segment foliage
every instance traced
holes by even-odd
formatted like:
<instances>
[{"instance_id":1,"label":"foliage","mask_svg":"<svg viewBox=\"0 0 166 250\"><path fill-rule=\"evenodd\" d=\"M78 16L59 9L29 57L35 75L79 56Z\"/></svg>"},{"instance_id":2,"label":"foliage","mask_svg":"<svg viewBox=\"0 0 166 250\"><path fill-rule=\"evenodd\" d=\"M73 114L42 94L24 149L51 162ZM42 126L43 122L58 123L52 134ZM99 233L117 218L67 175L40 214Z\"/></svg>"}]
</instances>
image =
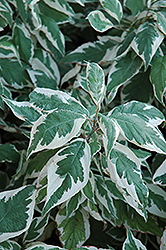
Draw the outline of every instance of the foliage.
<instances>
[{"instance_id":1,"label":"foliage","mask_svg":"<svg viewBox=\"0 0 166 250\"><path fill-rule=\"evenodd\" d=\"M166 0L160 0L24 0L1 0L0 7L0 127L1 131L0 148L0 249L22 249L33 250L70 249L77 250L117 249L165 249L166 241L166 188L166 143L163 134L165 130L166 50L165 44L166 26Z\"/></svg>"}]
</instances>

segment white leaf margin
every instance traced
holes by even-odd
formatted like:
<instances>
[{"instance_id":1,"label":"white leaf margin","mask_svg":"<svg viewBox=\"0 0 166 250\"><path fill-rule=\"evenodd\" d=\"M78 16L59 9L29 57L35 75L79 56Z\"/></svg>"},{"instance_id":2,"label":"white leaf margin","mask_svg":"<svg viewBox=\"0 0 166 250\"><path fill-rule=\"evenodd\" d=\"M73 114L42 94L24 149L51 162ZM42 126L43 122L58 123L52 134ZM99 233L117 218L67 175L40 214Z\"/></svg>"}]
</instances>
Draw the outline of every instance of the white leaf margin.
<instances>
[{"instance_id":1,"label":"white leaf margin","mask_svg":"<svg viewBox=\"0 0 166 250\"><path fill-rule=\"evenodd\" d=\"M153 183L161 186L166 186L166 160L164 160L162 164L160 166L156 171L154 174L152 179ZM159 178L161 178L163 175L165 178L164 183L161 182L163 181L158 180L158 181L154 179Z\"/></svg>"}]
</instances>

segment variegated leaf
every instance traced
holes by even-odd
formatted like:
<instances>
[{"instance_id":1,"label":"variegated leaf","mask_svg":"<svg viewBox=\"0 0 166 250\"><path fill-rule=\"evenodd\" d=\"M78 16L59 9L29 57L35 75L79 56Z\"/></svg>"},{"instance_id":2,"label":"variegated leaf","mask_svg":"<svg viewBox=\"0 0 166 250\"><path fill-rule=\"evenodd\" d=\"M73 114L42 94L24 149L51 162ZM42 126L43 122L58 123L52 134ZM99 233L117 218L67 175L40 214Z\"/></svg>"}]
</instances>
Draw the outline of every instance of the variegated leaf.
<instances>
[{"instance_id":1,"label":"variegated leaf","mask_svg":"<svg viewBox=\"0 0 166 250\"><path fill-rule=\"evenodd\" d=\"M96 220L104 222L104 221L102 217L99 213L98 207L91 201L90 200L86 200L82 205L83 209L85 210Z\"/></svg>"},{"instance_id":2,"label":"variegated leaf","mask_svg":"<svg viewBox=\"0 0 166 250\"><path fill-rule=\"evenodd\" d=\"M150 76L150 79L153 86L154 92L155 95L158 100L165 106L164 99L164 95L166 91L166 56L162 56L164 57L159 57L155 59L152 65Z\"/></svg>"},{"instance_id":3,"label":"variegated leaf","mask_svg":"<svg viewBox=\"0 0 166 250\"><path fill-rule=\"evenodd\" d=\"M49 210L57 205L62 203L77 193L87 184L89 176L89 169L91 157L90 150L89 146L85 140L81 139L76 139L69 144L64 148L60 150L50 159L46 165L47 170L48 174L48 179L47 196L46 203L44 207L43 214L48 212Z\"/></svg>"},{"instance_id":4,"label":"variegated leaf","mask_svg":"<svg viewBox=\"0 0 166 250\"><path fill-rule=\"evenodd\" d=\"M123 248L121 249L126 250L147 250L147 248L143 245L141 241L135 238L130 230L127 227L127 238L123 244Z\"/></svg>"},{"instance_id":5,"label":"variegated leaf","mask_svg":"<svg viewBox=\"0 0 166 250\"><path fill-rule=\"evenodd\" d=\"M124 5L131 10L131 11L134 16L136 15L143 10L146 6L146 0L139 0L135 1L129 0L124 0Z\"/></svg>"},{"instance_id":6,"label":"variegated leaf","mask_svg":"<svg viewBox=\"0 0 166 250\"><path fill-rule=\"evenodd\" d=\"M0 242L2 242L10 238L16 237L26 231L29 227L31 223L33 217L35 202L35 196L36 192L34 186L30 185L28 186L24 186L20 188L8 191L1 192L0 195Z\"/></svg>"},{"instance_id":7,"label":"variegated leaf","mask_svg":"<svg viewBox=\"0 0 166 250\"><path fill-rule=\"evenodd\" d=\"M15 241L8 240L8 241L1 242L0 245L0 249L3 250L21 250L21 246Z\"/></svg>"},{"instance_id":8,"label":"variegated leaf","mask_svg":"<svg viewBox=\"0 0 166 250\"><path fill-rule=\"evenodd\" d=\"M14 163L18 163L20 157L20 153L19 152L15 147L14 145L10 144L0 144L0 161L1 163L6 161L12 163L12 162Z\"/></svg>"},{"instance_id":9,"label":"variegated leaf","mask_svg":"<svg viewBox=\"0 0 166 250\"><path fill-rule=\"evenodd\" d=\"M74 211L78 210L79 206L86 200L86 197L82 195L81 191L80 191L77 193L68 200L67 199L66 206L66 212L67 218L71 216L73 212L76 212Z\"/></svg>"},{"instance_id":10,"label":"variegated leaf","mask_svg":"<svg viewBox=\"0 0 166 250\"><path fill-rule=\"evenodd\" d=\"M64 248L69 249L76 247L79 247L89 238L90 234L89 214L84 210L82 209L80 209L75 212L68 218L66 216L66 212L64 207L63 209L59 211L56 217L56 222L58 226L58 230L60 231L60 238Z\"/></svg>"},{"instance_id":11,"label":"variegated leaf","mask_svg":"<svg viewBox=\"0 0 166 250\"><path fill-rule=\"evenodd\" d=\"M100 2L101 4L108 13L109 14L119 22L120 22L121 19L123 15L123 11L122 6L119 0L100 0Z\"/></svg>"},{"instance_id":12,"label":"variegated leaf","mask_svg":"<svg viewBox=\"0 0 166 250\"><path fill-rule=\"evenodd\" d=\"M24 244L28 242L30 242L34 241L39 238L42 234L48 222L49 217L48 215L44 217L35 217L32 221L30 226L28 230L25 232L23 240Z\"/></svg>"},{"instance_id":13,"label":"variegated leaf","mask_svg":"<svg viewBox=\"0 0 166 250\"><path fill-rule=\"evenodd\" d=\"M153 176L153 183L156 184L163 186L166 186L166 160L164 160L162 164L160 166L156 171Z\"/></svg>"},{"instance_id":14,"label":"variegated leaf","mask_svg":"<svg viewBox=\"0 0 166 250\"><path fill-rule=\"evenodd\" d=\"M164 218L166 218L166 192L161 188L156 185L147 183L147 185L149 189L149 199L150 201L148 205L147 210L151 213L157 216Z\"/></svg>"},{"instance_id":15,"label":"variegated leaf","mask_svg":"<svg viewBox=\"0 0 166 250\"><path fill-rule=\"evenodd\" d=\"M128 81L135 75L138 73L142 65L142 60L134 54L131 52L130 51L127 55L114 62L111 67L109 73L107 82L107 86L108 100L110 102L113 100L118 90L118 88Z\"/></svg>"},{"instance_id":16,"label":"variegated leaf","mask_svg":"<svg viewBox=\"0 0 166 250\"><path fill-rule=\"evenodd\" d=\"M166 229L165 229L161 238L160 245L160 250L165 250L166 248Z\"/></svg>"},{"instance_id":17,"label":"variegated leaf","mask_svg":"<svg viewBox=\"0 0 166 250\"><path fill-rule=\"evenodd\" d=\"M16 47L20 55L21 59L27 63L30 63L34 53L34 46L31 39L31 36L28 30L22 22L22 24L18 23L18 24L16 23L13 28L13 40L14 44Z\"/></svg>"},{"instance_id":18,"label":"variegated leaf","mask_svg":"<svg viewBox=\"0 0 166 250\"><path fill-rule=\"evenodd\" d=\"M91 202L96 203L94 197L95 182L93 173L91 170L89 173L89 178L87 183L83 189L81 190L85 197L91 201Z\"/></svg>"},{"instance_id":19,"label":"variegated leaf","mask_svg":"<svg viewBox=\"0 0 166 250\"><path fill-rule=\"evenodd\" d=\"M114 118L116 122L119 127L121 134L129 141L141 147L151 151L157 151L155 152L166 154L165 150L166 142L163 136L157 126L162 123L165 119L162 113L156 108L150 105L135 101L131 101L131 102L118 106L109 112L108 117Z\"/></svg>"},{"instance_id":20,"label":"variegated leaf","mask_svg":"<svg viewBox=\"0 0 166 250\"><path fill-rule=\"evenodd\" d=\"M123 195L127 202L129 204L141 215L146 219L147 219L147 213L145 209L148 204L148 196L149 194L148 189L143 180L140 167L141 165L140 161L128 147L121 144L117 143L111 151L109 159L107 160L108 168L108 173L111 179L116 185L117 187Z\"/></svg>"},{"instance_id":21,"label":"variegated leaf","mask_svg":"<svg viewBox=\"0 0 166 250\"><path fill-rule=\"evenodd\" d=\"M162 42L164 38L163 34L157 30L153 22L147 21L140 26L134 39L132 43L132 47L137 54L141 57L144 62L145 67L145 71L146 71L151 62L152 59L157 50Z\"/></svg>"},{"instance_id":22,"label":"variegated leaf","mask_svg":"<svg viewBox=\"0 0 166 250\"><path fill-rule=\"evenodd\" d=\"M82 125L85 121L86 120L86 116L73 112L69 110L63 111L65 110L61 110L59 111L55 110L45 115L42 115L33 125L31 132L30 140L28 150L28 156L29 156L34 153L38 152L45 149L54 149L60 147L64 145L79 133Z\"/></svg>"},{"instance_id":23,"label":"variegated leaf","mask_svg":"<svg viewBox=\"0 0 166 250\"><path fill-rule=\"evenodd\" d=\"M2 31L4 27L8 25L8 23L11 27L12 23L12 19L13 13L12 9L9 4L6 0L1 0L0 5L0 18L2 19L1 22L2 23L0 29L0 31Z\"/></svg>"},{"instance_id":24,"label":"variegated leaf","mask_svg":"<svg viewBox=\"0 0 166 250\"><path fill-rule=\"evenodd\" d=\"M28 247L27 246L26 250L64 250L64 249L58 246L52 245L48 245L44 243L35 242L33 243Z\"/></svg>"},{"instance_id":25,"label":"variegated leaf","mask_svg":"<svg viewBox=\"0 0 166 250\"><path fill-rule=\"evenodd\" d=\"M135 36L135 30L131 30L133 31L123 32L122 35L123 39L118 46L117 54L117 58L119 56L124 56L129 50L131 46L131 44Z\"/></svg>"},{"instance_id":26,"label":"variegated leaf","mask_svg":"<svg viewBox=\"0 0 166 250\"><path fill-rule=\"evenodd\" d=\"M21 66L20 57L19 59L19 54L11 39L11 37L7 36L2 36L0 39L0 57L3 58L17 58L17 59L20 63Z\"/></svg>"},{"instance_id":27,"label":"variegated leaf","mask_svg":"<svg viewBox=\"0 0 166 250\"><path fill-rule=\"evenodd\" d=\"M75 67L70 70L65 74L61 80L61 84L60 84L62 87L63 83L64 83L68 81L70 79L76 76L79 72L81 68L82 67L78 64L76 64Z\"/></svg>"},{"instance_id":28,"label":"variegated leaf","mask_svg":"<svg viewBox=\"0 0 166 250\"><path fill-rule=\"evenodd\" d=\"M87 18L91 25L96 31L100 32L104 32L113 27L114 27L114 24L107 18L105 16L102 12L98 10L93 10L95 11L91 11L88 15Z\"/></svg>"},{"instance_id":29,"label":"variegated leaf","mask_svg":"<svg viewBox=\"0 0 166 250\"><path fill-rule=\"evenodd\" d=\"M16 6L23 21L24 23L26 21L26 17L27 5L25 4L26 3L21 0L15 0Z\"/></svg>"},{"instance_id":30,"label":"variegated leaf","mask_svg":"<svg viewBox=\"0 0 166 250\"><path fill-rule=\"evenodd\" d=\"M90 94L93 100L97 107L98 106L99 106L103 100L105 95L105 77L104 72L100 66L98 64L94 63L87 63L86 76L87 80L87 84L89 91Z\"/></svg>"},{"instance_id":31,"label":"variegated leaf","mask_svg":"<svg viewBox=\"0 0 166 250\"><path fill-rule=\"evenodd\" d=\"M103 142L105 150L106 156L108 157L110 152L114 145L118 137L120 132L119 128L116 124L114 120L109 118L110 117L105 116L101 114L99 114L100 119L99 121L99 125L104 135L103 136Z\"/></svg>"},{"instance_id":32,"label":"variegated leaf","mask_svg":"<svg viewBox=\"0 0 166 250\"><path fill-rule=\"evenodd\" d=\"M166 34L166 16L165 11L160 11L156 12L152 12L153 15L155 20L156 20L158 27L162 33L164 33L165 36ZM166 4L165 5L166 7Z\"/></svg>"},{"instance_id":33,"label":"variegated leaf","mask_svg":"<svg viewBox=\"0 0 166 250\"><path fill-rule=\"evenodd\" d=\"M52 8L57 10L69 16L74 16L74 14L75 14L73 10L66 0L53 0L55 1L49 0L44 0L44 2Z\"/></svg>"}]
</instances>

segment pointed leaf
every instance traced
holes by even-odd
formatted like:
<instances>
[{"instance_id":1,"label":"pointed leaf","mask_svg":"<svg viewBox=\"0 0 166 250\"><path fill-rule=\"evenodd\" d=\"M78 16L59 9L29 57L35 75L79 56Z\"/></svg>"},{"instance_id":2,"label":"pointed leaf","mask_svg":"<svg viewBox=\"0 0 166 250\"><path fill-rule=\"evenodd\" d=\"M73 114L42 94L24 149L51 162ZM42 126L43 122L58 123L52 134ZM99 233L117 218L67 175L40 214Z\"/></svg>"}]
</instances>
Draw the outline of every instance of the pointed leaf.
<instances>
[{"instance_id":1,"label":"pointed leaf","mask_svg":"<svg viewBox=\"0 0 166 250\"><path fill-rule=\"evenodd\" d=\"M118 21L120 22L121 19L123 15L123 11L122 6L119 0L100 0L101 5L103 6L108 13L109 14Z\"/></svg>"},{"instance_id":2,"label":"pointed leaf","mask_svg":"<svg viewBox=\"0 0 166 250\"><path fill-rule=\"evenodd\" d=\"M125 250L134 250L132 249L137 250L147 250L147 249L141 242L141 241L135 238L132 233L128 228L127 231L127 238L124 243L123 246L124 247L121 249Z\"/></svg>"},{"instance_id":3,"label":"pointed leaf","mask_svg":"<svg viewBox=\"0 0 166 250\"><path fill-rule=\"evenodd\" d=\"M87 18L91 25L96 31L100 32L104 32L113 27L114 25L109 19L105 17L105 16L102 12L98 10L93 10L95 11L91 11L88 15Z\"/></svg>"},{"instance_id":4,"label":"pointed leaf","mask_svg":"<svg viewBox=\"0 0 166 250\"><path fill-rule=\"evenodd\" d=\"M103 101L105 93L105 79L104 72L100 66L98 64L94 63L88 63L87 66L86 74L87 80L87 84L89 91L90 94L93 100L97 107Z\"/></svg>"},{"instance_id":5,"label":"pointed leaf","mask_svg":"<svg viewBox=\"0 0 166 250\"><path fill-rule=\"evenodd\" d=\"M26 231L29 227L31 223L33 217L35 202L35 194L36 194L34 186L30 185L28 186L24 186L20 188L14 190L1 192L0 195L0 242L7 240L7 239L15 237L21 234Z\"/></svg>"},{"instance_id":6,"label":"pointed leaf","mask_svg":"<svg viewBox=\"0 0 166 250\"><path fill-rule=\"evenodd\" d=\"M69 16L73 16L75 14L73 10L66 0L44 0L44 2L52 8L57 10Z\"/></svg>"},{"instance_id":7,"label":"pointed leaf","mask_svg":"<svg viewBox=\"0 0 166 250\"><path fill-rule=\"evenodd\" d=\"M5 161L9 162L18 163L20 156L19 152L18 151L15 147L14 145L10 144L0 144L0 162L5 162Z\"/></svg>"},{"instance_id":8,"label":"pointed leaf","mask_svg":"<svg viewBox=\"0 0 166 250\"><path fill-rule=\"evenodd\" d=\"M7 241L1 242L0 245L0 249L3 250L21 250L21 247L18 243L14 241L9 240Z\"/></svg>"},{"instance_id":9,"label":"pointed leaf","mask_svg":"<svg viewBox=\"0 0 166 250\"><path fill-rule=\"evenodd\" d=\"M60 236L62 244L63 244L64 248L69 249L76 247L82 246L83 243L89 238L90 234L89 214L84 210L82 209L80 209L75 212L68 218L66 218L65 209L65 208L61 210L60 210L56 217L56 222L58 226L58 230L60 231L61 236Z\"/></svg>"},{"instance_id":10,"label":"pointed leaf","mask_svg":"<svg viewBox=\"0 0 166 250\"><path fill-rule=\"evenodd\" d=\"M9 4L6 0L1 0L0 7L0 19L1 17L4 21L4 25L5 24L3 27L3 24L0 28L0 31L4 29L1 28L6 26L7 26L8 22L11 27L12 23L12 19L13 13L12 9Z\"/></svg>"},{"instance_id":11,"label":"pointed leaf","mask_svg":"<svg viewBox=\"0 0 166 250\"><path fill-rule=\"evenodd\" d=\"M164 160L162 164L160 166L156 171L153 177L153 183L156 184L163 186L166 186L166 160Z\"/></svg>"},{"instance_id":12,"label":"pointed leaf","mask_svg":"<svg viewBox=\"0 0 166 250\"><path fill-rule=\"evenodd\" d=\"M165 106L164 99L164 95L166 91L166 56L161 57L157 58L156 58L153 63L151 70L150 77L151 82L153 86L154 92L157 99Z\"/></svg>"},{"instance_id":13,"label":"pointed leaf","mask_svg":"<svg viewBox=\"0 0 166 250\"><path fill-rule=\"evenodd\" d=\"M82 194L80 190L78 193L73 196L68 200L67 199L66 206L66 210L67 218L71 216L74 211L75 213L76 209L77 211L79 207L86 199Z\"/></svg>"},{"instance_id":14,"label":"pointed leaf","mask_svg":"<svg viewBox=\"0 0 166 250\"><path fill-rule=\"evenodd\" d=\"M161 122L165 120L164 116L163 115L159 110L152 106L139 102L135 101L131 101L131 102L118 106L111 111L108 115L108 117L113 118L114 118L118 125L120 129L120 131L125 138L131 142L139 146L148 150L154 151L165 154L166 152L165 151L166 143L160 131L157 127Z\"/></svg>"},{"instance_id":15,"label":"pointed leaf","mask_svg":"<svg viewBox=\"0 0 166 250\"><path fill-rule=\"evenodd\" d=\"M146 5L146 1L144 0L139 0L135 1L129 0L125 0L124 3L125 6L131 10L131 11L134 16L140 12L144 9Z\"/></svg>"},{"instance_id":16,"label":"pointed leaf","mask_svg":"<svg viewBox=\"0 0 166 250\"><path fill-rule=\"evenodd\" d=\"M166 15L164 11L159 11L157 12L153 12L154 18L156 20L158 27L162 33L164 33L165 36L166 34ZM166 7L166 4L165 5Z\"/></svg>"},{"instance_id":17,"label":"pointed leaf","mask_svg":"<svg viewBox=\"0 0 166 250\"><path fill-rule=\"evenodd\" d=\"M160 250L165 250L166 246L166 229L165 229L161 238L160 245Z\"/></svg>"},{"instance_id":18,"label":"pointed leaf","mask_svg":"<svg viewBox=\"0 0 166 250\"><path fill-rule=\"evenodd\" d=\"M107 93L109 93L108 100L110 102L113 100L118 90L118 88L128 81L135 75L138 73L142 65L142 62L139 57L138 57L134 54L131 52L129 52L126 56L121 58L117 61L113 62L113 63L110 69L107 82Z\"/></svg>"},{"instance_id":19,"label":"pointed leaf","mask_svg":"<svg viewBox=\"0 0 166 250\"><path fill-rule=\"evenodd\" d=\"M47 198L43 213L47 213L49 210L57 205L62 203L77 193L87 184L89 175L90 158L91 158L89 145L87 144L85 140L81 139L77 139L72 141L69 145L62 149L58 151L56 155L51 158L48 162L46 166L48 173L48 179Z\"/></svg>"},{"instance_id":20,"label":"pointed leaf","mask_svg":"<svg viewBox=\"0 0 166 250\"><path fill-rule=\"evenodd\" d=\"M153 57L160 45L163 40L164 37L162 33L157 30L153 23L149 21L150 22L146 22L140 26L138 30L134 40L132 43L132 47L137 54L141 57L144 62L145 67L145 71L146 71Z\"/></svg>"}]
</instances>

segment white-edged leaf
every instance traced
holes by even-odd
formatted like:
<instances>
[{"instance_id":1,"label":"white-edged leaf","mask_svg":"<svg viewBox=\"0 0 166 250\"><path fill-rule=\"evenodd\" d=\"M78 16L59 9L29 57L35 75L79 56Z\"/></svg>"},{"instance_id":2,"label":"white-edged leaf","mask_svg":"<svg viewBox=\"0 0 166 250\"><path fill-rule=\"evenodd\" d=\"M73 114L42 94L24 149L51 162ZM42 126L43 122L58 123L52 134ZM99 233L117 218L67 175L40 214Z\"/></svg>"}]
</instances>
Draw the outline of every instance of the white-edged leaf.
<instances>
[{"instance_id":1,"label":"white-edged leaf","mask_svg":"<svg viewBox=\"0 0 166 250\"><path fill-rule=\"evenodd\" d=\"M121 19L123 15L123 11L122 6L119 0L100 0L100 2L103 7L108 13L109 14L119 22L120 22Z\"/></svg>"},{"instance_id":2,"label":"white-edged leaf","mask_svg":"<svg viewBox=\"0 0 166 250\"><path fill-rule=\"evenodd\" d=\"M47 213L50 209L64 202L77 193L87 184L89 176L89 169L91 157L90 148L86 141L82 139L76 139L69 144L64 148L60 150L50 159L46 165L47 170L48 174L48 179L47 196L46 203L44 207L43 213Z\"/></svg>"},{"instance_id":3,"label":"white-edged leaf","mask_svg":"<svg viewBox=\"0 0 166 250\"><path fill-rule=\"evenodd\" d=\"M104 134L103 137L103 142L105 150L106 156L108 156L111 150L119 135L120 129L119 131L119 127L116 124L114 120L109 118L110 117L105 116L101 114L99 114L100 119L99 121L99 125L101 129Z\"/></svg>"},{"instance_id":4,"label":"white-edged leaf","mask_svg":"<svg viewBox=\"0 0 166 250\"><path fill-rule=\"evenodd\" d=\"M135 238L130 230L127 227L127 238L123 244L123 245L122 249L125 250L147 250L147 248L143 245L141 241Z\"/></svg>"},{"instance_id":5,"label":"white-edged leaf","mask_svg":"<svg viewBox=\"0 0 166 250\"><path fill-rule=\"evenodd\" d=\"M161 238L160 245L160 250L165 250L166 248L166 228L163 232L163 234Z\"/></svg>"},{"instance_id":6,"label":"white-edged leaf","mask_svg":"<svg viewBox=\"0 0 166 250\"><path fill-rule=\"evenodd\" d=\"M15 237L21 234L26 231L29 227L31 223L33 217L35 202L35 197L36 191L34 187L35 186L30 185L28 186L24 186L20 188L8 191L1 192L0 195L0 242L7 240L7 239Z\"/></svg>"},{"instance_id":7,"label":"white-edged leaf","mask_svg":"<svg viewBox=\"0 0 166 250\"><path fill-rule=\"evenodd\" d=\"M70 70L63 76L61 80L61 85L60 83L61 87L65 81L66 82L70 79L77 75L79 72L81 68L82 67L78 64L76 64L75 67Z\"/></svg>"},{"instance_id":8,"label":"white-edged leaf","mask_svg":"<svg viewBox=\"0 0 166 250\"><path fill-rule=\"evenodd\" d=\"M89 91L90 94L93 100L96 105L96 106L101 105L99 104L103 101L105 94L105 77L103 69L97 64L95 63L87 63L86 76L87 80L87 84Z\"/></svg>"},{"instance_id":9,"label":"white-edged leaf","mask_svg":"<svg viewBox=\"0 0 166 250\"><path fill-rule=\"evenodd\" d=\"M23 239L24 244L28 242L30 242L34 241L39 238L42 234L48 222L49 216L44 216L46 217L36 217L33 219L29 228L25 233Z\"/></svg>"},{"instance_id":10,"label":"white-edged leaf","mask_svg":"<svg viewBox=\"0 0 166 250\"><path fill-rule=\"evenodd\" d=\"M155 95L158 100L165 106L164 99L164 95L166 91L166 56L162 56L164 57L159 57L154 60L152 66L150 75L150 79L153 86L154 92Z\"/></svg>"},{"instance_id":11,"label":"white-edged leaf","mask_svg":"<svg viewBox=\"0 0 166 250\"><path fill-rule=\"evenodd\" d=\"M124 5L131 10L131 11L134 16L143 10L146 6L146 1L144 0L139 0L135 1L129 0L124 0Z\"/></svg>"},{"instance_id":12,"label":"white-edged leaf","mask_svg":"<svg viewBox=\"0 0 166 250\"><path fill-rule=\"evenodd\" d=\"M27 63L31 63L30 62L33 56L34 52L34 47L33 43L31 39L31 36L28 30L22 22L22 24L18 24L16 23L13 28L13 40L14 44L18 51L20 55L21 59Z\"/></svg>"},{"instance_id":13,"label":"white-edged leaf","mask_svg":"<svg viewBox=\"0 0 166 250\"><path fill-rule=\"evenodd\" d=\"M107 82L107 86L108 100L110 102L113 100L118 90L118 88L128 81L135 75L138 73L142 65L142 60L134 54L131 52L128 53L128 54L121 58L117 61L113 62L110 69Z\"/></svg>"},{"instance_id":14,"label":"white-edged leaf","mask_svg":"<svg viewBox=\"0 0 166 250\"><path fill-rule=\"evenodd\" d=\"M75 13L74 12L70 5L68 4L66 0L53 0L55 1L49 0L44 0L44 2L52 8L57 10L69 16L74 16Z\"/></svg>"},{"instance_id":15,"label":"white-edged leaf","mask_svg":"<svg viewBox=\"0 0 166 250\"><path fill-rule=\"evenodd\" d=\"M141 163L139 159L136 156L128 147L118 143L116 143L110 154L110 156L107 161L108 167L109 175L111 179L116 185L117 187L123 195L129 205L130 205L142 216L146 219L147 219L147 213L145 209L148 204L148 195L149 195L147 186L145 184L142 178L142 174L140 169Z\"/></svg>"},{"instance_id":16,"label":"white-edged leaf","mask_svg":"<svg viewBox=\"0 0 166 250\"><path fill-rule=\"evenodd\" d=\"M91 25L96 31L100 32L104 32L113 27L114 27L114 24L107 18L105 16L102 12L98 10L93 10L95 11L91 11L88 15L87 18Z\"/></svg>"},{"instance_id":17,"label":"white-edged leaf","mask_svg":"<svg viewBox=\"0 0 166 250\"><path fill-rule=\"evenodd\" d=\"M12 41L10 36L2 36L0 40L0 57L3 58L17 58L17 59L19 62L21 66L21 60L20 62L19 54L17 50Z\"/></svg>"},{"instance_id":18,"label":"white-edged leaf","mask_svg":"<svg viewBox=\"0 0 166 250\"><path fill-rule=\"evenodd\" d=\"M26 250L64 250L64 249L58 246L52 245L48 245L44 243L34 242L35 243L31 243L29 247L26 248Z\"/></svg>"},{"instance_id":19,"label":"white-edged leaf","mask_svg":"<svg viewBox=\"0 0 166 250\"><path fill-rule=\"evenodd\" d=\"M0 12L1 24L0 31L2 31L5 26L7 26L8 23L11 27L12 23L13 18L12 20L13 13L12 9L9 4L6 0L1 0L0 5Z\"/></svg>"},{"instance_id":20,"label":"white-edged leaf","mask_svg":"<svg viewBox=\"0 0 166 250\"><path fill-rule=\"evenodd\" d=\"M87 199L94 203L96 203L94 197L95 182L93 173L91 170L89 173L89 178L87 183L83 189L82 188L82 192Z\"/></svg>"},{"instance_id":21,"label":"white-edged leaf","mask_svg":"<svg viewBox=\"0 0 166 250\"><path fill-rule=\"evenodd\" d=\"M149 188L149 198L150 202L149 202L147 210L151 213L157 216L164 218L166 218L166 192L161 188L156 185L147 183L147 187Z\"/></svg>"},{"instance_id":22,"label":"white-edged leaf","mask_svg":"<svg viewBox=\"0 0 166 250\"><path fill-rule=\"evenodd\" d=\"M162 164L160 166L156 171L153 176L153 183L156 184L163 186L166 186L166 160L164 160Z\"/></svg>"},{"instance_id":23,"label":"white-edged leaf","mask_svg":"<svg viewBox=\"0 0 166 250\"><path fill-rule=\"evenodd\" d=\"M85 200L87 201L83 203L82 206L84 209L85 210L96 220L104 222L103 218L102 217L99 213L98 207L92 202L89 200Z\"/></svg>"},{"instance_id":24,"label":"white-edged leaf","mask_svg":"<svg viewBox=\"0 0 166 250\"><path fill-rule=\"evenodd\" d=\"M166 142L162 134L157 126L162 123L165 119L161 111L154 107L150 105L136 101L132 101L125 104L120 105L115 108L109 112L108 117L114 118L116 122L120 129L121 134L129 141L136 145L148 150L153 151L160 153L166 154L165 150L166 146Z\"/></svg>"},{"instance_id":25,"label":"white-edged leaf","mask_svg":"<svg viewBox=\"0 0 166 250\"><path fill-rule=\"evenodd\" d=\"M68 200L66 202L66 212L67 218L71 216L71 214L77 210L78 210L79 206L86 200L86 197L82 195L81 191L80 191L77 193Z\"/></svg>"},{"instance_id":26,"label":"white-edged leaf","mask_svg":"<svg viewBox=\"0 0 166 250\"><path fill-rule=\"evenodd\" d=\"M66 218L66 213L65 208L61 210L60 210L57 215L56 218L56 222L58 226L58 230L60 231L60 238L64 248L69 249L82 246L83 243L89 238L90 234L89 214L83 209L80 209L75 212L68 218Z\"/></svg>"},{"instance_id":27,"label":"white-edged leaf","mask_svg":"<svg viewBox=\"0 0 166 250\"><path fill-rule=\"evenodd\" d=\"M10 240L2 242L0 244L0 249L3 250L21 250L21 246L15 241Z\"/></svg>"},{"instance_id":28,"label":"white-edged leaf","mask_svg":"<svg viewBox=\"0 0 166 250\"><path fill-rule=\"evenodd\" d=\"M165 36L166 34L166 15L164 11L160 11L156 12L152 12L153 15L155 20L156 20L158 27L162 33L164 33Z\"/></svg>"},{"instance_id":29,"label":"white-edged leaf","mask_svg":"<svg viewBox=\"0 0 166 250\"><path fill-rule=\"evenodd\" d=\"M1 163L6 161L12 163L12 162L14 163L18 163L20 157L20 153L19 152L15 147L13 144L0 144L0 161Z\"/></svg>"},{"instance_id":30,"label":"white-edged leaf","mask_svg":"<svg viewBox=\"0 0 166 250\"><path fill-rule=\"evenodd\" d=\"M67 110L66 111L62 110L58 111L54 110L46 115L42 115L33 125L31 132L30 140L28 149L28 153L29 157L32 154L45 149L54 149L60 147L64 145L79 133L82 125L86 119L85 115L78 114L78 113Z\"/></svg>"},{"instance_id":31,"label":"white-edged leaf","mask_svg":"<svg viewBox=\"0 0 166 250\"><path fill-rule=\"evenodd\" d=\"M145 70L146 71L151 62L152 59L157 50L162 42L164 38L164 35L155 27L154 23L148 21L141 25L140 26L134 39L131 46L138 55L139 56L141 57L144 62Z\"/></svg>"}]
</instances>

